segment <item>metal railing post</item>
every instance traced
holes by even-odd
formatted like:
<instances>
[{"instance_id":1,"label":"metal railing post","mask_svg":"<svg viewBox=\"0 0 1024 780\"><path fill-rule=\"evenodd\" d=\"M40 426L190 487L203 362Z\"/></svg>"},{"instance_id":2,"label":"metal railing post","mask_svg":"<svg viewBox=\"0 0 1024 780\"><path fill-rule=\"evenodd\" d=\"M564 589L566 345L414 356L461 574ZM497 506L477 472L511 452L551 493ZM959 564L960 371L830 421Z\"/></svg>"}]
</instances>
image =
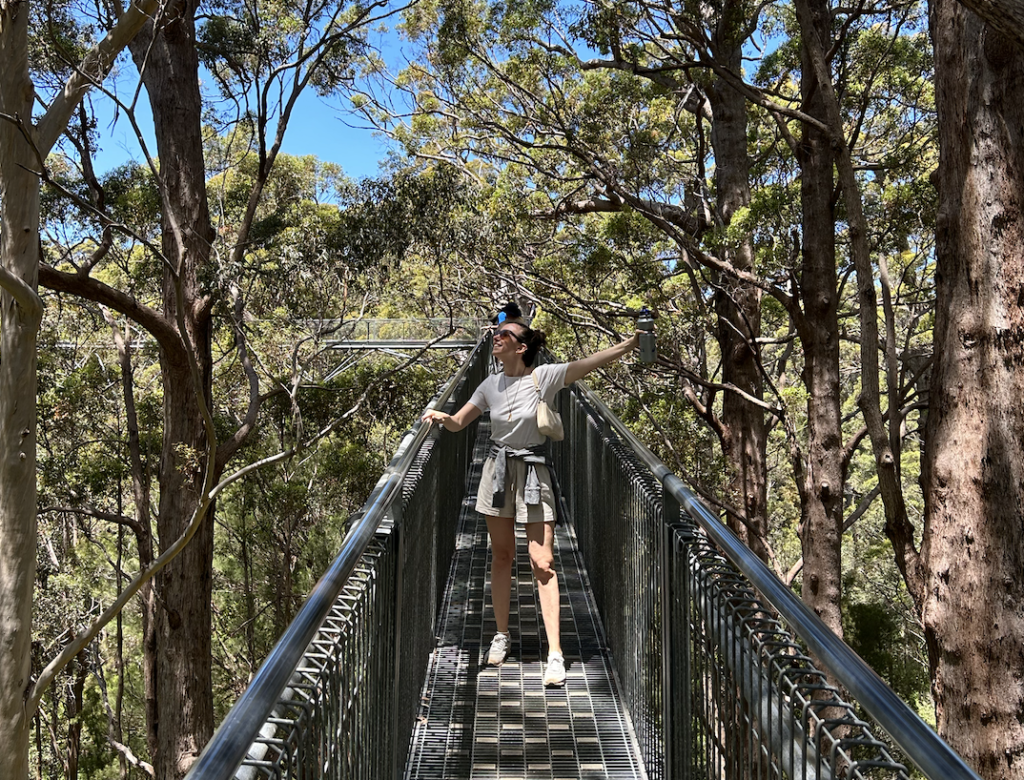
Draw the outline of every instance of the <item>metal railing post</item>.
<instances>
[{"instance_id":1,"label":"metal railing post","mask_svg":"<svg viewBox=\"0 0 1024 780\"><path fill-rule=\"evenodd\" d=\"M679 777L690 777L694 763L693 750L694 738L693 734L692 687L694 678L693 663L694 653L691 632L690 606L693 602L689 572L685 571L682 577L682 591L680 598L682 604L680 653L682 653L682 688L680 692L680 714L676 728L678 734L672 736L677 742ZM674 568L679 565L677 550L676 533L672 537L672 554L675 561ZM684 538L690 531L689 527L683 527L680 531Z\"/></svg>"},{"instance_id":2,"label":"metal railing post","mask_svg":"<svg viewBox=\"0 0 1024 780\"><path fill-rule=\"evenodd\" d=\"M399 738L401 714L402 646L402 619L403 579L405 548L405 534L402 528L401 500L393 503L393 527L391 533L397 535L393 543L398 564L395 569L393 586L396 594L394 636L393 679L391 689L391 741L392 769L391 776L396 780L400 780L404 772L404 761L401 756L403 743Z\"/></svg>"},{"instance_id":3,"label":"metal railing post","mask_svg":"<svg viewBox=\"0 0 1024 780\"><path fill-rule=\"evenodd\" d=\"M684 776L678 769L679 761L676 733L675 669L676 663L674 641L675 628L674 623L673 555L675 528L680 516L680 504L669 494L663 491L662 502L661 548L659 558L661 578L660 587L662 683L662 740L665 752L664 773L665 780L675 780ZM685 723L686 712L680 713ZM685 647L677 650L685 652L689 650Z\"/></svg>"}]
</instances>

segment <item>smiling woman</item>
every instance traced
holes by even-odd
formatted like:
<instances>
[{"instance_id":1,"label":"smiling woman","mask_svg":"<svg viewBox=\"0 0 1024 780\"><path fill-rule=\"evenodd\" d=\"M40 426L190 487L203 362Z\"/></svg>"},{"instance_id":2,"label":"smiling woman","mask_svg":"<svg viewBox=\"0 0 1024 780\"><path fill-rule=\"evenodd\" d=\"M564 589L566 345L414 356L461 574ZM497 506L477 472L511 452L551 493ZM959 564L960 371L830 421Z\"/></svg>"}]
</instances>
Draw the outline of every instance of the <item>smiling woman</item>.
<instances>
[{"instance_id":1,"label":"smiling woman","mask_svg":"<svg viewBox=\"0 0 1024 780\"><path fill-rule=\"evenodd\" d=\"M509 616L512 568L515 556L515 528L518 523L525 526L531 564L538 588L548 648L544 685L561 686L565 681L565 662L561 649L559 625L559 592L553 546L556 517L554 489L547 457L546 439L537 424L537 406L542 399L550 404L560 390L599 367L624 357L639 345L639 332L617 345L577 361L534 366L538 352L546 343L546 336L517 317L498 317L499 328L493 333L492 355L502 364L502 371L485 379L464 406L454 416L432 409L423 416L423 421L441 423L448 431L459 431L490 409L492 447L483 468L475 510L486 516L492 551L490 588L497 631L488 651L487 664L501 665L510 651Z\"/></svg>"},{"instance_id":2,"label":"smiling woman","mask_svg":"<svg viewBox=\"0 0 1024 780\"><path fill-rule=\"evenodd\" d=\"M511 329L506 327L494 333L492 337L496 340L504 338L504 339L511 338L522 343L516 333Z\"/></svg>"}]
</instances>

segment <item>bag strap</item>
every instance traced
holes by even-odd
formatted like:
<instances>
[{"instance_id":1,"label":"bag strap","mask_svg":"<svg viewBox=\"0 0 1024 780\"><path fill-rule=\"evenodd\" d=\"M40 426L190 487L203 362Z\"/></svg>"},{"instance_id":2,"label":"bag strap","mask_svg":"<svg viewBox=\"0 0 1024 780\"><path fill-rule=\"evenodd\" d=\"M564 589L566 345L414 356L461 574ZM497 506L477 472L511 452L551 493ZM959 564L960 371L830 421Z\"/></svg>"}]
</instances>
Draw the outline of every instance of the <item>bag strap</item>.
<instances>
[{"instance_id":1,"label":"bag strap","mask_svg":"<svg viewBox=\"0 0 1024 780\"><path fill-rule=\"evenodd\" d=\"M540 389L538 380L537 380L535 372L531 372L531 377L541 401L544 400Z\"/></svg>"}]
</instances>

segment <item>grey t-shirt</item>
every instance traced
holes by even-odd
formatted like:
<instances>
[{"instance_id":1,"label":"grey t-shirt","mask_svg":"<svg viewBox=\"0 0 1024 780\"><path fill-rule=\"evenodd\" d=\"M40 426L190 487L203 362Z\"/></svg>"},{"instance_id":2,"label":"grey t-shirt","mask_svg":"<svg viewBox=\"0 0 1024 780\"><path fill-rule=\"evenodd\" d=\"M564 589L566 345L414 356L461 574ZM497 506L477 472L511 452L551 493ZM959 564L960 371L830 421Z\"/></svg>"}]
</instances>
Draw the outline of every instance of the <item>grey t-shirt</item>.
<instances>
[{"instance_id":1,"label":"grey t-shirt","mask_svg":"<svg viewBox=\"0 0 1024 780\"><path fill-rule=\"evenodd\" d=\"M517 449L543 444L547 439L539 431L536 418L538 393L530 374L519 377L512 377L500 373L491 375L480 384L468 402L483 411L491 410L491 440ZM568 363L540 365L533 369L533 373L537 378L541 393L548 404L552 406L556 393L565 387L565 377Z\"/></svg>"}]
</instances>

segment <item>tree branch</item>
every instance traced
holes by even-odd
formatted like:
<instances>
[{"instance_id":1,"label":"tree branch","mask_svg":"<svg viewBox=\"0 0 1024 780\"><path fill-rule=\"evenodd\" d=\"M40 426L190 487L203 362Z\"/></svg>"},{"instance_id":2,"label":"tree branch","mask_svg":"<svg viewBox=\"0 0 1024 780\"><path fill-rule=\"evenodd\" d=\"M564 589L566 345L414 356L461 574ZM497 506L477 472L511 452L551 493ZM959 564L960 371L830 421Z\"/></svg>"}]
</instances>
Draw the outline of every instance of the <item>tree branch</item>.
<instances>
[{"instance_id":1,"label":"tree branch","mask_svg":"<svg viewBox=\"0 0 1024 780\"><path fill-rule=\"evenodd\" d=\"M105 611L86 629L80 633L45 667L31 687L28 697L28 713L35 713L43 695L55 676L69 664L123 608L138 591L183 550L205 519L213 500L210 490L206 490L202 501L190 520L183 534L164 552L154 561L151 567L140 572Z\"/></svg>"},{"instance_id":2,"label":"tree branch","mask_svg":"<svg viewBox=\"0 0 1024 780\"><path fill-rule=\"evenodd\" d=\"M141 303L135 298L87 275L70 273L59 271L46 264L40 264L39 273L40 285L56 292L65 292L107 306L132 320L155 338L165 352L173 359L183 360L184 347L176 327L158 311Z\"/></svg>"},{"instance_id":3,"label":"tree branch","mask_svg":"<svg viewBox=\"0 0 1024 780\"><path fill-rule=\"evenodd\" d=\"M90 507L49 506L41 508L37 514L41 515L51 513L68 513L91 517L125 526L137 533L141 531L137 521L133 518L117 513L108 512Z\"/></svg>"},{"instance_id":4,"label":"tree branch","mask_svg":"<svg viewBox=\"0 0 1024 780\"><path fill-rule=\"evenodd\" d=\"M41 156L45 158L67 125L77 105L88 90L106 77L118 56L147 21L151 19L161 7L161 0L136 0L119 18L113 29L84 58L80 66L69 78L63 90L59 93L37 125L35 141Z\"/></svg>"},{"instance_id":5,"label":"tree branch","mask_svg":"<svg viewBox=\"0 0 1024 780\"><path fill-rule=\"evenodd\" d=\"M252 364L244 329L244 299L237 285L232 284L231 293L234 300L232 309L238 355L249 385L249 400L245 416L242 423L232 436L221 444L218 449L217 458L219 464L225 464L244 443L255 426L260 408L264 399L259 392L259 378Z\"/></svg>"},{"instance_id":6,"label":"tree branch","mask_svg":"<svg viewBox=\"0 0 1024 780\"><path fill-rule=\"evenodd\" d=\"M842 527L843 534L849 530L855 523L861 519L881 492L880 486L877 483L874 488L862 498L856 509L845 520ZM793 581L802 568L803 564L802 556L790 569L786 574L784 580L787 586L791 586Z\"/></svg>"},{"instance_id":7,"label":"tree branch","mask_svg":"<svg viewBox=\"0 0 1024 780\"><path fill-rule=\"evenodd\" d=\"M42 318L43 306L41 298L33 288L18 276L10 271L4 266L0 264L0 287L9 293L28 318L32 324L38 325Z\"/></svg>"}]
</instances>

